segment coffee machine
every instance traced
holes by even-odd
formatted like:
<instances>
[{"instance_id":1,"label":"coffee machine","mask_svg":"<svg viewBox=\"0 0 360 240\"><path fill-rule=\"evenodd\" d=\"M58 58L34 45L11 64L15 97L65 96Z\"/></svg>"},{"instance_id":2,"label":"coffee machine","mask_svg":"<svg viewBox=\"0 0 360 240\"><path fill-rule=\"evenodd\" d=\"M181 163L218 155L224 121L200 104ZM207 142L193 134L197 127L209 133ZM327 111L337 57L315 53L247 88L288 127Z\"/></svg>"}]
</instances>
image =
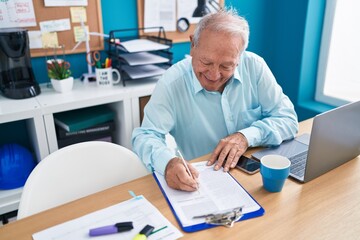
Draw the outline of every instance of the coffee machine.
<instances>
[{"instance_id":1,"label":"coffee machine","mask_svg":"<svg viewBox=\"0 0 360 240\"><path fill-rule=\"evenodd\" d=\"M0 29L0 92L6 97L13 99L21 99L33 97L41 93L39 85L36 81L31 65L28 34L26 29L16 28L10 28L8 29Z\"/></svg>"}]
</instances>

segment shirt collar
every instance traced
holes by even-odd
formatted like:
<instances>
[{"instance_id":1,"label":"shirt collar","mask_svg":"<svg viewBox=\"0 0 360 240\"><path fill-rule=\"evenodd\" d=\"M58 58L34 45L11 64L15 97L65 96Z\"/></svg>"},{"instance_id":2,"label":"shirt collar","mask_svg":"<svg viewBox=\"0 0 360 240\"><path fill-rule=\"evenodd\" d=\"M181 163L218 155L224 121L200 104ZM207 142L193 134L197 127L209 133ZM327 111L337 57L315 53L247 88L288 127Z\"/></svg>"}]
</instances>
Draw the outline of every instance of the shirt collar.
<instances>
[{"instance_id":1,"label":"shirt collar","mask_svg":"<svg viewBox=\"0 0 360 240\"><path fill-rule=\"evenodd\" d=\"M241 83L242 83L242 81L239 71L238 67L235 68L237 69L235 69L233 78L237 80Z\"/></svg>"},{"instance_id":2,"label":"shirt collar","mask_svg":"<svg viewBox=\"0 0 360 240\"><path fill-rule=\"evenodd\" d=\"M192 80L194 92L196 94L201 91L203 90L203 88L200 83L196 76L193 68L191 68L192 70Z\"/></svg>"}]
</instances>

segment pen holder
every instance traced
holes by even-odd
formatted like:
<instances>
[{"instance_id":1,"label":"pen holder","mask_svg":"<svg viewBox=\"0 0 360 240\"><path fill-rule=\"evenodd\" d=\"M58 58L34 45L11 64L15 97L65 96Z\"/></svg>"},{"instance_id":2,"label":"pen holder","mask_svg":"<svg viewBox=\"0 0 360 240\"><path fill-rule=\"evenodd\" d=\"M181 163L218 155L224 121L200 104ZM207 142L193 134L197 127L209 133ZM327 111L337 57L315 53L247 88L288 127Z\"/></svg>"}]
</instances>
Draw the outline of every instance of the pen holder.
<instances>
[{"instance_id":1,"label":"pen holder","mask_svg":"<svg viewBox=\"0 0 360 240\"><path fill-rule=\"evenodd\" d=\"M118 70L111 67L107 68L97 68L95 69L96 75L96 82L98 87L111 87L115 84L119 83L121 79L121 76ZM114 80L114 76L115 74L116 78Z\"/></svg>"}]
</instances>

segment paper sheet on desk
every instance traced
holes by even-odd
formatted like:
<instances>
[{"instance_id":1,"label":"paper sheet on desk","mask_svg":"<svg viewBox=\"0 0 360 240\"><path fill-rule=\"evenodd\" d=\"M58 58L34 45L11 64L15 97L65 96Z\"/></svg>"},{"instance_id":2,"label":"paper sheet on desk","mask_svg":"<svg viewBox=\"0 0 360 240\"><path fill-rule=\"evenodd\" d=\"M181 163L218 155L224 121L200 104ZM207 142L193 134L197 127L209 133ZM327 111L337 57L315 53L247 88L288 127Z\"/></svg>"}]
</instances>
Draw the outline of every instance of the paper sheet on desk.
<instances>
[{"instance_id":1,"label":"paper sheet on desk","mask_svg":"<svg viewBox=\"0 0 360 240\"><path fill-rule=\"evenodd\" d=\"M217 171L213 171L213 166L206 166L206 161L191 164L200 172L199 183L199 190L191 193L172 189L168 187L164 178L162 175L155 173L158 180L173 208L184 227L198 224L204 222L204 219L193 219L194 216L230 211L235 208L243 206L243 214L256 211L260 209L260 205L248 194L230 174L221 170Z\"/></svg>"},{"instance_id":2,"label":"paper sheet on desk","mask_svg":"<svg viewBox=\"0 0 360 240\"><path fill-rule=\"evenodd\" d=\"M148 201L142 196L137 197L89 214L84 216L55 226L34 234L33 235L33 240L76 240L93 239L100 240L104 239L108 240L127 239L131 240L138 233L142 230L144 226L148 224L154 226L156 230L166 226L166 228L148 237L149 240L157 240L155 239L168 240L177 239L183 236L181 232L177 229ZM109 235L93 237L88 237L89 229L102 226L113 225L118 222L125 222L128 221L132 221L134 229L130 231L113 234Z\"/></svg>"}]
</instances>

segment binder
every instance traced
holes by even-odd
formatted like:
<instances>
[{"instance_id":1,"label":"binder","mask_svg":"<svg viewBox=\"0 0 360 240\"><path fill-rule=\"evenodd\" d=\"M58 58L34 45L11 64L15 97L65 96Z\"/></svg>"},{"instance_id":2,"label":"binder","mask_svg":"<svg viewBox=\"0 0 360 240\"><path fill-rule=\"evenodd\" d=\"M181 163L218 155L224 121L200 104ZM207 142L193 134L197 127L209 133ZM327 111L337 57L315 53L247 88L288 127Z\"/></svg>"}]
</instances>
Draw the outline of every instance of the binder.
<instances>
[{"instance_id":1,"label":"binder","mask_svg":"<svg viewBox=\"0 0 360 240\"><path fill-rule=\"evenodd\" d=\"M86 136L90 137L102 135L106 134L111 135L112 133L115 129L115 122L112 120L107 122L98 124L82 130L70 132L67 131L57 125L55 125L56 135L57 133L57 139L69 139L69 138Z\"/></svg>"},{"instance_id":2,"label":"binder","mask_svg":"<svg viewBox=\"0 0 360 240\"><path fill-rule=\"evenodd\" d=\"M54 120L55 124L67 131L72 132L82 130L93 126L102 123L113 120L115 116L115 114L111 109L104 105L95 106L79 109L68 111L58 113L54 114Z\"/></svg>"},{"instance_id":3,"label":"binder","mask_svg":"<svg viewBox=\"0 0 360 240\"><path fill-rule=\"evenodd\" d=\"M211 228L215 227L220 225L215 225L206 223L205 220L195 224L191 225L186 224L181 217L185 213L179 213L174 209L179 208L174 202L174 197L171 193L171 191L177 191L175 190L170 190L165 181L163 176L153 171L153 175L161 191L172 211L179 225L183 231L188 232L194 232ZM245 194L248 199L252 201L252 203L256 205L256 209L252 211L244 213L238 221L241 221L261 216L266 212L263 208L241 185L231 174L227 172L227 173L223 172L225 177L229 181L234 181L234 187L236 184L236 189L233 189L233 191L239 191L243 194ZM195 167L203 167L206 165L206 161L204 162L195 163ZM220 213L215 211L213 212L208 212L208 214L212 214ZM208 168L213 168L213 166L208 166ZM222 170L219 170L218 173L222 172ZM200 178L202 173L200 171ZM183 193L187 194L186 192Z\"/></svg>"}]
</instances>

